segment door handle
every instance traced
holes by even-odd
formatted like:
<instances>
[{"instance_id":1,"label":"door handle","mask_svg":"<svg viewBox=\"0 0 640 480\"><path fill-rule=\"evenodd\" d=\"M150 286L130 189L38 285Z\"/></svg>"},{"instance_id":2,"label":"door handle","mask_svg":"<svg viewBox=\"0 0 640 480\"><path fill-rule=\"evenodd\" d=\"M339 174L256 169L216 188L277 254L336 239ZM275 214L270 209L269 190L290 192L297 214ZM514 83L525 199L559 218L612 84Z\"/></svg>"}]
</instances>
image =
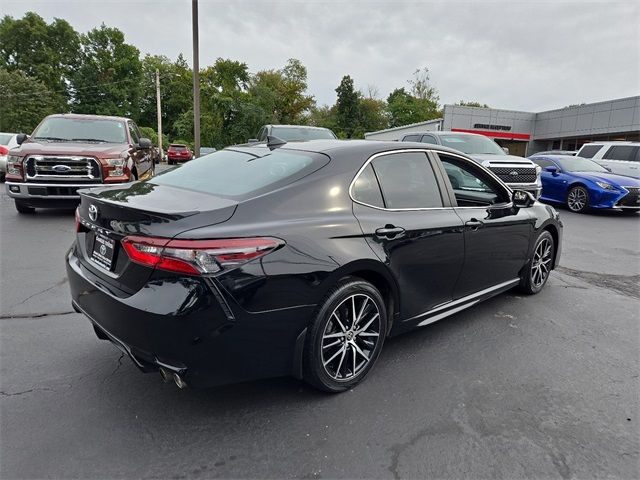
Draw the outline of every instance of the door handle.
<instances>
[{"instance_id":1,"label":"door handle","mask_svg":"<svg viewBox=\"0 0 640 480\"><path fill-rule=\"evenodd\" d=\"M385 237L390 239L402 234L405 232L405 229L401 227L396 227L392 225L388 225L383 228L378 228L375 232L376 236L381 237Z\"/></svg>"},{"instance_id":2,"label":"door handle","mask_svg":"<svg viewBox=\"0 0 640 480\"><path fill-rule=\"evenodd\" d=\"M466 226L472 231L476 231L484 225L485 224L481 221L480 221L475 218L471 218L469 221L465 222L465 226Z\"/></svg>"}]
</instances>

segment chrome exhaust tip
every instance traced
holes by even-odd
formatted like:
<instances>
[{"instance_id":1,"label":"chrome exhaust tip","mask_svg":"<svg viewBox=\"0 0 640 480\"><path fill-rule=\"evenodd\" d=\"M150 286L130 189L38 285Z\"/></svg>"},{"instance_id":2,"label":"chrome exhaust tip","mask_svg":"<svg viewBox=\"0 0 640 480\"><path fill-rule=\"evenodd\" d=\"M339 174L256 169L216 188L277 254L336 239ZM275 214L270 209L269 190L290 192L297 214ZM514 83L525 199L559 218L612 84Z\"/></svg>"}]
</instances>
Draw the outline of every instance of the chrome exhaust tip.
<instances>
[{"instance_id":1,"label":"chrome exhaust tip","mask_svg":"<svg viewBox=\"0 0 640 480\"><path fill-rule=\"evenodd\" d=\"M181 389L183 389L187 387L187 384L181 376L177 373L173 373L173 379L176 385Z\"/></svg>"},{"instance_id":2,"label":"chrome exhaust tip","mask_svg":"<svg viewBox=\"0 0 640 480\"><path fill-rule=\"evenodd\" d=\"M162 367L159 370L160 375L164 383L168 383L172 379L172 375L169 371Z\"/></svg>"}]
</instances>

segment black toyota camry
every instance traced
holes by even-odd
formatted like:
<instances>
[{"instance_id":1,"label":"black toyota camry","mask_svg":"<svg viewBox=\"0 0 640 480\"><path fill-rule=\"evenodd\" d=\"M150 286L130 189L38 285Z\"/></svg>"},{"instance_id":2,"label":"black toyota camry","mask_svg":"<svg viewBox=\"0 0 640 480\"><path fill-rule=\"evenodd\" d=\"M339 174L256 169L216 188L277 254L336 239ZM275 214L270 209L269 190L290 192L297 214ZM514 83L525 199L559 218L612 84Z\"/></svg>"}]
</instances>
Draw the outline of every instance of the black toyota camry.
<instances>
[{"instance_id":1,"label":"black toyota camry","mask_svg":"<svg viewBox=\"0 0 640 480\"><path fill-rule=\"evenodd\" d=\"M98 337L115 343L142 371L157 371L180 386L202 387L266 377L293 375L329 392L345 391L362 380L376 363L386 337L432 323L514 287L531 295L541 291L560 256L562 227L555 209L537 202L527 192L511 191L495 175L461 153L435 145L389 142L322 140L287 144L271 137L267 143L227 148L141 182L124 186L83 190L76 215L77 237L66 258L73 305L90 319Z\"/></svg>"}]
</instances>

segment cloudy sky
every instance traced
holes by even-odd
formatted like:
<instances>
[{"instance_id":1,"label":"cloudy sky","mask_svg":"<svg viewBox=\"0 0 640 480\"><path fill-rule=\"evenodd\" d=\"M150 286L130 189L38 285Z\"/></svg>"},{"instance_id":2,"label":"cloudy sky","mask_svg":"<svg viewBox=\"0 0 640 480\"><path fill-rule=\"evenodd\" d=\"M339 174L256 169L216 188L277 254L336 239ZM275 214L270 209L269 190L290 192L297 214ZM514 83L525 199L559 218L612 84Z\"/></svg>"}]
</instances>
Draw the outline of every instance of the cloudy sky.
<instances>
[{"instance_id":1,"label":"cloudy sky","mask_svg":"<svg viewBox=\"0 0 640 480\"><path fill-rule=\"evenodd\" d=\"M358 88L364 91L373 84L383 99L395 88L403 86L417 68L428 67L443 104L463 100L476 100L500 108L535 111L640 94L640 2L542 1L372 1L286 1L200 0L200 66L212 63L218 56L244 61L252 71L283 66L288 58L298 58L308 67L310 91L320 103L334 104L335 88L344 74L351 74ZM3 13L18 17L28 10L36 11L46 19L64 18L81 33L101 23L120 28L128 40L144 53L161 54L174 58L181 52L191 60L191 0L93 0L71 1L49 0L3 0Z\"/></svg>"}]
</instances>

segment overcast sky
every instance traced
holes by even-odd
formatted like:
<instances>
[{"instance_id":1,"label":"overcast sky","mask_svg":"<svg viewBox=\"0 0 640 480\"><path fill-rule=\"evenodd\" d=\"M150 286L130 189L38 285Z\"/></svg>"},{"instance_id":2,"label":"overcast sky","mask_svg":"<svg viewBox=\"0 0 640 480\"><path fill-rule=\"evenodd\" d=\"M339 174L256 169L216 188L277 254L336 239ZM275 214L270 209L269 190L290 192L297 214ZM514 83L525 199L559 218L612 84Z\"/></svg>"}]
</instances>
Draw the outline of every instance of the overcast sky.
<instances>
[{"instance_id":1,"label":"overcast sky","mask_svg":"<svg viewBox=\"0 0 640 480\"><path fill-rule=\"evenodd\" d=\"M290 57L299 58L308 69L309 90L320 104L334 104L335 89L343 75L350 74L358 88L366 91L368 85L375 85L383 99L395 88L403 86L417 68L428 67L443 104L464 100L475 100L498 108L537 111L640 94L640 2L492 1L467 2L407 1L282 1L200 0L200 64L205 67L220 56L246 62L252 72L262 69L282 67ZM123 30L127 41L145 53L163 54L173 59L181 52L191 61L191 0L105 0L59 1L2 0L2 13L18 17L32 9L49 21L56 17L66 19L76 30L84 32L103 23Z\"/></svg>"}]
</instances>

